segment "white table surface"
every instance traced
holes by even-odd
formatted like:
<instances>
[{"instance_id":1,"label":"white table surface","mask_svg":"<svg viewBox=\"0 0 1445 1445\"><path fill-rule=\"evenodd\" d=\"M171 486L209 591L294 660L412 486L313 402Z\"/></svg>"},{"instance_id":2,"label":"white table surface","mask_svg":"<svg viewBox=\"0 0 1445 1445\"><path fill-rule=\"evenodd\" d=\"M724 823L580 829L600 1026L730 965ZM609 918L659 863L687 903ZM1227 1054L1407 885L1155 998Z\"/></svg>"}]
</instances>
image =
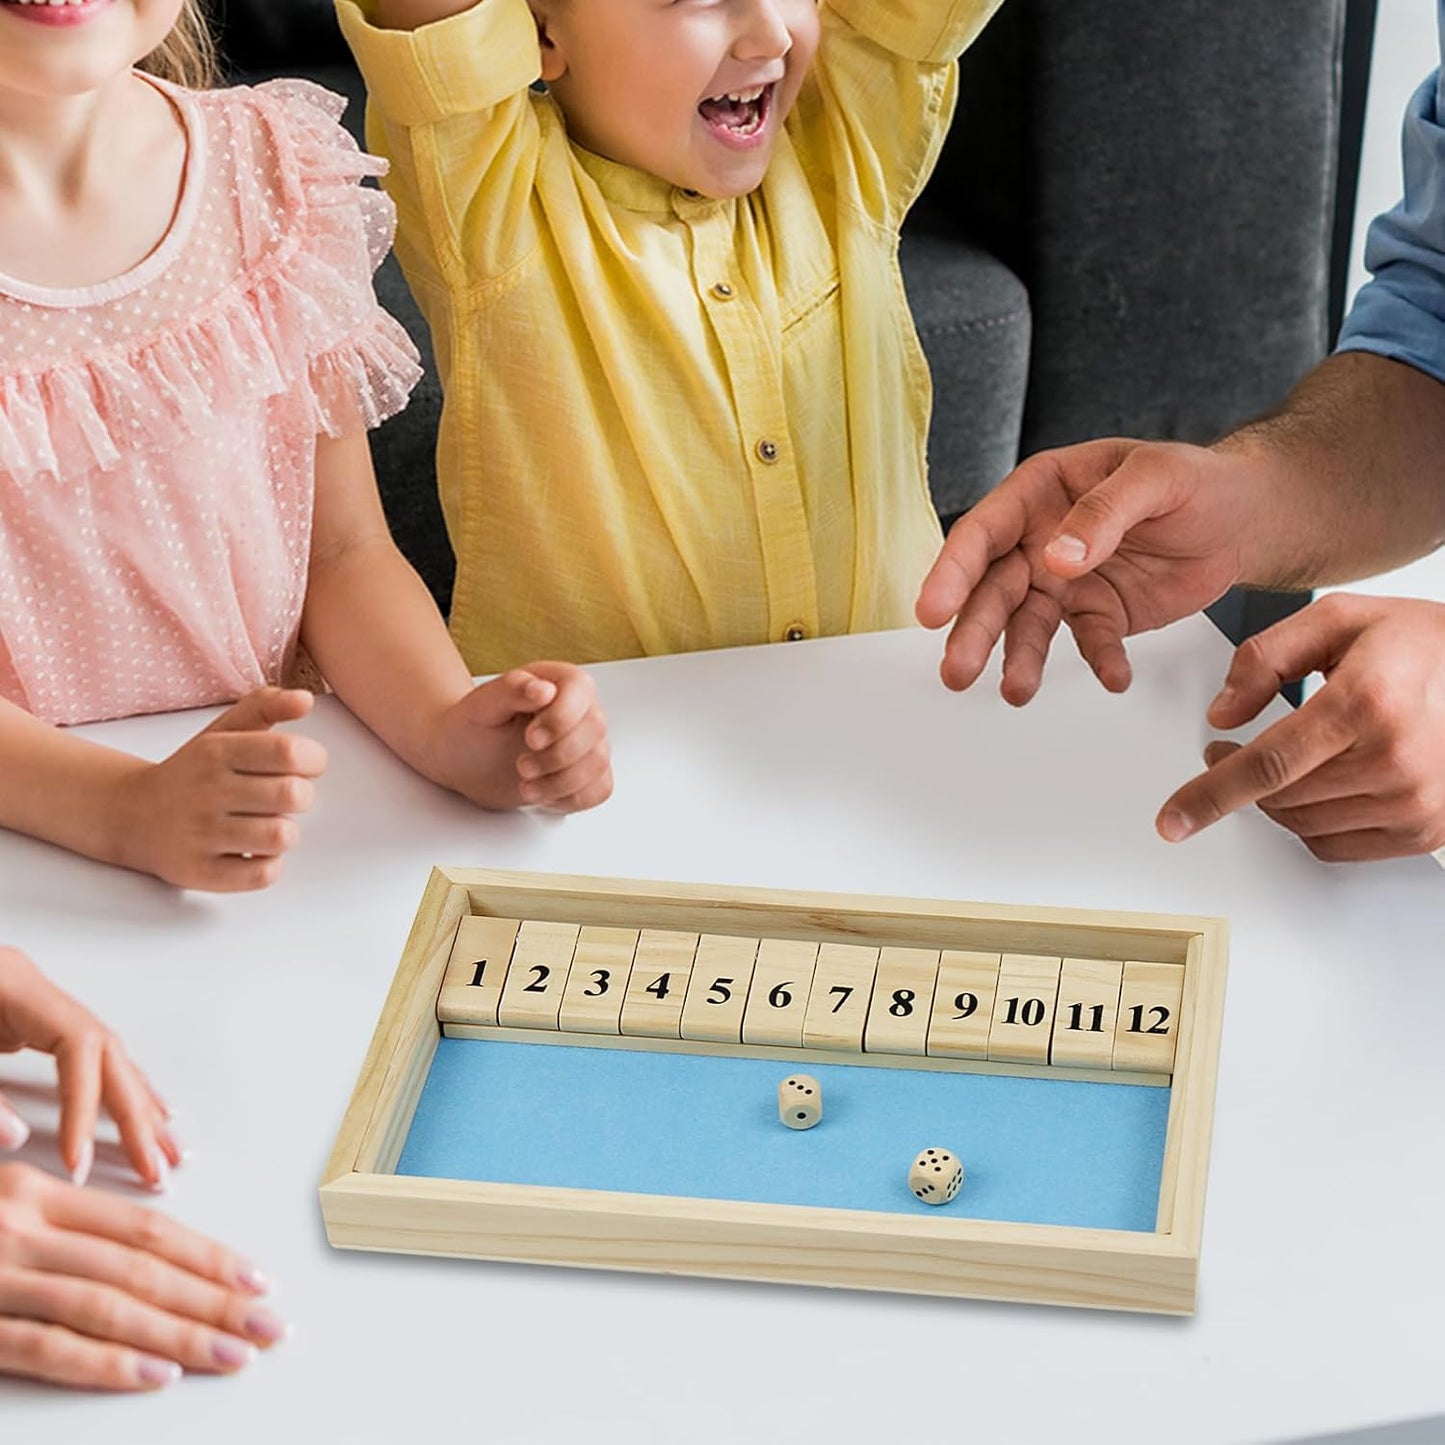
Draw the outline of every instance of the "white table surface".
<instances>
[{"instance_id":1,"label":"white table surface","mask_svg":"<svg viewBox=\"0 0 1445 1445\"><path fill-rule=\"evenodd\" d=\"M296 1336L234 1380L188 1378L154 1397L113 1399L0 1382L0 1438L7 1442L499 1441L869 1441L932 1438L1002 1441L1259 1442L1444 1411L1441 1103L1445 1100L1445 880L1430 861L1326 867L1256 812L1235 817L1180 848L1156 840L1151 821L1161 800L1199 765L1205 705L1223 676L1228 647L1197 619L1133 644L1137 682L1124 698L1107 696L1063 643L1037 702L1013 712L987 683L956 697L937 682L938 638L911 631L597 668L615 740L617 795L600 810L577 818L483 815L409 774L332 701L306 725L332 752L320 800L282 881L269 893L225 898L183 893L0 834L0 936L25 949L116 1028L171 1101L192 1159L175 1177L165 1208L243 1249L275 1276ZM315 1188L432 863L1229 916L1232 950L1198 1309L1192 1320L331 1251L324 1239ZM96 730L97 737L159 757L199 723L192 716L136 720ZM54 1165L48 1101L33 1089L14 1096L37 1127L28 1156ZM0 1058L0 1079L47 1080L47 1066ZM99 1179L122 1178L106 1150Z\"/></svg>"}]
</instances>

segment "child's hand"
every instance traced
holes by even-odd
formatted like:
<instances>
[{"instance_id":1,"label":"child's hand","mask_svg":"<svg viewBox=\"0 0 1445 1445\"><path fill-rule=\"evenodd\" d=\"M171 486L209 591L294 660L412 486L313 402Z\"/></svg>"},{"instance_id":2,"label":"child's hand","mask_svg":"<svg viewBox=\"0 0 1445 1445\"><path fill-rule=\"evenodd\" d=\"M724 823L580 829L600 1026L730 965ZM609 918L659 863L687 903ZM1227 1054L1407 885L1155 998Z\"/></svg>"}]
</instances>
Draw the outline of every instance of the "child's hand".
<instances>
[{"instance_id":1,"label":"child's hand","mask_svg":"<svg viewBox=\"0 0 1445 1445\"><path fill-rule=\"evenodd\" d=\"M566 662L535 662L478 686L444 714L431 745L428 775L485 808L512 808L526 803L561 811L578 811L598 805L610 796L613 785L605 720L597 704L594 685L588 675Z\"/></svg>"},{"instance_id":2,"label":"child's hand","mask_svg":"<svg viewBox=\"0 0 1445 1445\"><path fill-rule=\"evenodd\" d=\"M123 1148L137 1174L154 1189L162 1186L168 1168L180 1163L180 1149L166 1125L167 1110L146 1079L126 1055L119 1039L74 999L52 984L27 957L12 949L0 948L0 1053L30 1048L55 1056L61 1100L60 1152L75 1184L85 1184L94 1156L93 1136L101 1103L118 1125ZM0 1094L0 1149L17 1150L25 1144L29 1129Z\"/></svg>"},{"instance_id":3,"label":"child's hand","mask_svg":"<svg viewBox=\"0 0 1445 1445\"><path fill-rule=\"evenodd\" d=\"M314 699L309 692L265 687L249 694L165 761L142 768L121 784L112 812L115 860L128 867L155 875L176 886L230 893L268 887L279 874L282 856L295 845L299 832L292 815L307 812L315 799L313 782L326 768L326 750L314 740L272 731L279 724L299 720L310 712Z\"/></svg>"},{"instance_id":4,"label":"child's hand","mask_svg":"<svg viewBox=\"0 0 1445 1445\"><path fill-rule=\"evenodd\" d=\"M170 1384L183 1370L231 1374L288 1333L285 1323L255 1298L267 1288L265 1278L235 1253L143 1206L91 1190L82 1190L19 1163L0 1165L0 1374L15 1374L62 1385L140 1392Z\"/></svg>"}]
</instances>

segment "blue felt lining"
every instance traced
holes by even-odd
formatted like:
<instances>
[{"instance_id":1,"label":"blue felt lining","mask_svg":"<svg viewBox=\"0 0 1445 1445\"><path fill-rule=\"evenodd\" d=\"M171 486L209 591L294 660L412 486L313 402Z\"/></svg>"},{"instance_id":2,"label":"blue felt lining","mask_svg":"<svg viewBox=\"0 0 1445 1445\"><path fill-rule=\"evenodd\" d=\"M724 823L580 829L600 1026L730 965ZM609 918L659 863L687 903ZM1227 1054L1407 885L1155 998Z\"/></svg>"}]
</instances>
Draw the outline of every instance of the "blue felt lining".
<instances>
[{"instance_id":1,"label":"blue felt lining","mask_svg":"<svg viewBox=\"0 0 1445 1445\"><path fill-rule=\"evenodd\" d=\"M409 1175L1143 1231L1154 1228L1170 1093L1167 1088L844 1065L791 1065L774 1060L443 1038L439 1045L396 1172ZM946 1147L965 1163L965 1183L956 1201L935 1209L916 1200L906 1185L909 1165L921 1148ZM824 1121L809 1131L792 1131L777 1122L776 1090L783 1077L805 1068L821 1081Z\"/></svg>"}]
</instances>

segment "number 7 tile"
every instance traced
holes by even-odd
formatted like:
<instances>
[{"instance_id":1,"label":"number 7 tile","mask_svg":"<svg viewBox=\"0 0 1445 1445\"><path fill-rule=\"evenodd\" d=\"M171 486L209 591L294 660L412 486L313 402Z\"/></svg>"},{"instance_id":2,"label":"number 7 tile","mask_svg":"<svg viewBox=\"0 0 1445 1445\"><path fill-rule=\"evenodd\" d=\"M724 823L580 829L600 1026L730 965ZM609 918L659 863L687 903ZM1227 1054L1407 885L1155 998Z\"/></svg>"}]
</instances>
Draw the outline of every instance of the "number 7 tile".
<instances>
[{"instance_id":1,"label":"number 7 tile","mask_svg":"<svg viewBox=\"0 0 1445 1445\"><path fill-rule=\"evenodd\" d=\"M803 1024L802 1042L805 1047L855 1052L862 1052L863 1038L879 955L877 947L826 942L820 945Z\"/></svg>"}]
</instances>

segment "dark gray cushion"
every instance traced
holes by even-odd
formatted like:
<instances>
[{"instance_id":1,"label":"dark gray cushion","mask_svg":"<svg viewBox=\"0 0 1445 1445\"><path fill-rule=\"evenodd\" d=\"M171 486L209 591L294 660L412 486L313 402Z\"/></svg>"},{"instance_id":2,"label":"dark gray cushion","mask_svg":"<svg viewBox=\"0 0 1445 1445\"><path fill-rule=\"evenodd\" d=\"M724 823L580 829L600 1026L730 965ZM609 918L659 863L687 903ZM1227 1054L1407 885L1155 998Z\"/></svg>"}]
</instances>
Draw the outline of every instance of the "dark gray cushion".
<instances>
[{"instance_id":1,"label":"dark gray cushion","mask_svg":"<svg viewBox=\"0 0 1445 1445\"><path fill-rule=\"evenodd\" d=\"M928 443L930 483L936 508L945 519L956 516L1001 480L1014 465L1018 450L1029 355L1030 323L1028 295L1019 279L992 255L965 242L914 227L905 232L901 252L903 272L915 323L935 380L935 402Z\"/></svg>"},{"instance_id":2,"label":"dark gray cushion","mask_svg":"<svg viewBox=\"0 0 1445 1445\"><path fill-rule=\"evenodd\" d=\"M954 233L971 234L1013 268L1028 288L1033 318L1033 356L1023 438L1025 452L1111 432L1204 441L1276 403L1324 351L1330 228L1333 214L1343 0L1098 0L1009 0L962 63L959 112L925 203Z\"/></svg>"}]
</instances>

